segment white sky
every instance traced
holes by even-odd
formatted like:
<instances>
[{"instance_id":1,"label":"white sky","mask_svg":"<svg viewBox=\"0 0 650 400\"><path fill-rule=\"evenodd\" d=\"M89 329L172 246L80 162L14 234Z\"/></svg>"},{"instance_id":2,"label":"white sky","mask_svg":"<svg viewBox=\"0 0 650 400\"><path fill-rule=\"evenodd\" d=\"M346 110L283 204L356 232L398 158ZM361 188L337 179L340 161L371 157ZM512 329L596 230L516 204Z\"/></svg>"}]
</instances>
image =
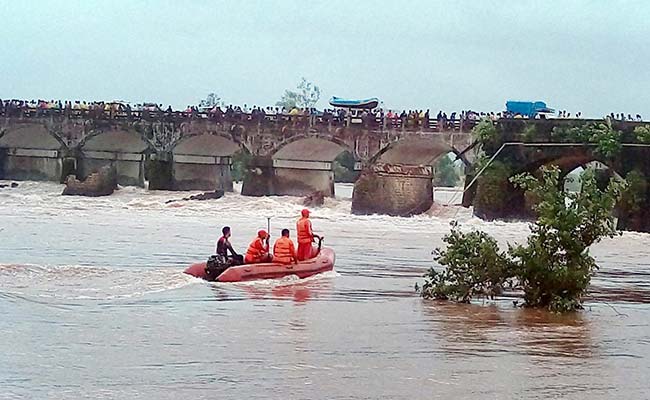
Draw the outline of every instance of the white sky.
<instances>
[{"instance_id":1,"label":"white sky","mask_svg":"<svg viewBox=\"0 0 650 400\"><path fill-rule=\"evenodd\" d=\"M614 112L650 115L650 1L581 0L545 1L234 1L54 1L0 0L0 41L0 98L26 98L149 101L180 107L196 103L210 92L216 92L229 104L272 105L287 88L294 88L302 75L322 87L321 108L332 95L353 98L379 97L387 108L430 108L434 115L440 109L450 112L465 109L501 111L506 100L542 100L552 107L595 117Z\"/></svg>"}]
</instances>

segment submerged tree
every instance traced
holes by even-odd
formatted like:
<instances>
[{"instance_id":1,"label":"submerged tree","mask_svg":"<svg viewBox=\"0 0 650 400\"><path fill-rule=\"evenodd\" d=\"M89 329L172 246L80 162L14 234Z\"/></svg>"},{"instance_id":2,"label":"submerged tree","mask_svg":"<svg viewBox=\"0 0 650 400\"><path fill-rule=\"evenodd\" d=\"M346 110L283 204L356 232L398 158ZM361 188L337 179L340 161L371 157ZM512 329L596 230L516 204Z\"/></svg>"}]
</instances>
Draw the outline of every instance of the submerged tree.
<instances>
[{"instance_id":1,"label":"submerged tree","mask_svg":"<svg viewBox=\"0 0 650 400\"><path fill-rule=\"evenodd\" d=\"M426 298L450 299L467 302L477 295L495 295L507 283L518 285L523 291L526 306L545 308L553 311L564 312L581 308L582 300L597 265L589 253L589 247L605 237L612 237L617 233L612 212L626 184L612 179L605 190L599 190L594 171L587 171L582 177L582 191L566 193L560 185L560 171L558 167L541 168L541 179L529 174L522 174L512 178L514 184L529 192L539 200L535 206L537 221L531 225L531 234L524 245L509 246L507 252L500 252L495 240L483 232L462 233L455 225L444 240L447 244L446 249L437 249L435 259L446 269L442 271L430 270L421 293Z\"/></svg>"},{"instance_id":2,"label":"submerged tree","mask_svg":"<svg viewBox=\"0 0 650 400\"><path fill-rule=\"evenodd\" d=\"M276 106L283 107L288 110L295 108L313 108L320 98L321 92L320 88L307 80L303 77L297 87L297 91L286 90L280 100L276 102Z\"/></svg>"}]
</instances>

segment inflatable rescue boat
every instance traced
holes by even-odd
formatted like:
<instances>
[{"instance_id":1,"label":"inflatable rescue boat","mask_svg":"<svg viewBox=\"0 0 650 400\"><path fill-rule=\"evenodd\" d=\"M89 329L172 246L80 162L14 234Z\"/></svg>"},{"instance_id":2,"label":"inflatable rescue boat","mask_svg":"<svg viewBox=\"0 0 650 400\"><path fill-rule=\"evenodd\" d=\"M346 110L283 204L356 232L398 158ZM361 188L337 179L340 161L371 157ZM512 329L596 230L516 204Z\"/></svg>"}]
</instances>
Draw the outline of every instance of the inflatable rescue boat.
<instances>
[{"instance_id":1,"label":"inflatable rescue boat","mask_svg":"<svg viewBox=\"0 0 650 400\"><path fill-rule=\"evenodd\" d=\"M192 276L208 280L215 280L221 282L234 282L269 279L278 279L286 276L295 275L302 279L324 272L333 270L335 261L335 254L333 250L325 247L318 250L316 256L307 260L301 261L296 264L264 263L238 265L229 267L226 269L214 279L210 279L206 270L206 262L192 264L184 272Z\"/></svg>"}]
</instances>

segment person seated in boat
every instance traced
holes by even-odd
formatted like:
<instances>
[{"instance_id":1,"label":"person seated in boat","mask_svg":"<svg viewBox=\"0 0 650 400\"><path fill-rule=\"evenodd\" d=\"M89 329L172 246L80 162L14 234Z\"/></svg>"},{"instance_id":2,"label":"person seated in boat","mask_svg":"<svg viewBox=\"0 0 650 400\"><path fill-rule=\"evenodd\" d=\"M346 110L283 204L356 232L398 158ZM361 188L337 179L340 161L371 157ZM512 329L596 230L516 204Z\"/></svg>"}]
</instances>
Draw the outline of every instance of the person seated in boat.
<instances>
[{"instance_id":1,"label":"person seated in boat","mask_svg":"<svg viewBox=\"0 0 650 400\"><path fill-rule=\"evenodd\" d=\"M275 242L273 250L273 262L285 264L289 264L293 263L297 264L297 255L293 241L290 238L290 233L289 229L284 228L281 233L283 235Z\"/></svg>"},{"instance_id":2,"label":"person seated in boat","mask_svg":"<svg viewBox=\"0 0 650 400\"><path fill-rule=\"evenodd\" d=\"M231 236L231 228L228 226L224 226L222 229L222 237L217 241L216 248L216 254L222 256L224 260L226 260L229 265L238 265L243 263L243 256L235 252L229 240Z\"/></svg>"},{"instance_id":3,"label":"person seated in boat","mask_svg":"<svg viewBox=\"0 0 650 400\"><path fill-rule=\"evenodd\" d=\"M270 235L264 230L259 230L257 236L250 244L246 253L244 260L246 264L263 263L272 261L272 256L269 252L269 243Z\"/></svg>"},{"instance_id":4,"label":"person seated in boat","mask_svg":"<svg viewBox=\"0 0 650 400\"><path fill-rule=\"evenodd\" d=\"M312 243L314 242L314 238L321 239L321 237L313 233L311 221L309 220L310 213L308 209L303 209L301 213L301 217L296 224L297 228L297 233L298 247L297 256L299 261L308 260L306 259L312 258L313 254Z\"/></svg>"}]
</instances>

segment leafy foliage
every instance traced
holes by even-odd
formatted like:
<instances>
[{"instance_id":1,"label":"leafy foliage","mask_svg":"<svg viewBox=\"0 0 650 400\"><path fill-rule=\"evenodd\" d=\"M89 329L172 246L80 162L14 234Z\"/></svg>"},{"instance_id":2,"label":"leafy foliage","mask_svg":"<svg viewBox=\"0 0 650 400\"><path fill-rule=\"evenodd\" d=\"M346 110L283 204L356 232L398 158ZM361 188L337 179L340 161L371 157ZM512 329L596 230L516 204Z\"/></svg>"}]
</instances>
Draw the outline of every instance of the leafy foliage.
<instances>
[{"instance_id":1,"label":"leafy foliage","mask_svg":"<svg viewBox=\"0 0 650 400\"><path fill-rule=\"evenodd\" d=\"M634 129L634 133L638 141L642 143L649 144L650 142L650 125L644 125L642 126L638 126Z\"/></svg>"},{"instance_id":2,"label":"leafy foliage","mask_svg":"<svg viewBox=\"0 0 650 400\"><path fill-rule=\"evenodd\" d=\"M509 193L508 186L508 179L512 173L511 167L500 161L494 161L486 168L478 179L479 184L475 200L475 207L484 209L497 210L507 205L506 198L506 194ZM488 161L484 157L479 164L486 165L483 163Z\"/></svg>"},{"instance_id":3,"label":"leafy foliage","mask_svg":"<svg viewBox=\"0 0 650 400\"><path fill-rule=\"evenodd\" d=\"M320 88L308 81L303 77L297 87L297 91L286 90L280 100L276 102L276 106L283 107L288 110L295 108L313 108L320 98L321 92Z\"/></svg>"},{"instance_id":4,"label":"leafy foliage","mask_svg":"<svg viewBox=\"0 0 650 400\"><path fill-rule=\"evenodd\" d=\"M250 161L252 157L246 150L240 150L233 154L232 159L231 175L233 180L238 182L243 181L246 175Z\"/></svg>"},{"instance_id":5,"label":"leafy foliage","mask_svg":"<svg viewBox=\"0 0 650 400\"><path fill-rule=\"evenodd\" d=\"M592 143L596 145L596 153L609 158L616 156L621 151L622 145L621 141L622 133L612 128L611 121L607 120L608 121L596 122L575 126L558 126L554 127L551 136L553 139L564 142L577 142Z\"/></svg>"},{"instance_id":6,"label":"leafy foliage","mask_svg":"<svg viewBox=\"0 0 650 400\"><path fill-rule=\"evenodd\" d=\"M439 159L434 168L435 173L434 178L434 185L440 187L440 186L447 187L453 187L457 184L460 179L454 162L451 158L445 155Z\"/></svg>"},{"instance_id":7,"label":"leafy foliage","mask_svg":"<svg viewBox=\"0 0 650 400\"><path fill-rule=\"evenodd\" d=\"M598 188L594 170L586 170L582 178L582 191L566 193L560 188L560 170L556 167L542 169L542 178L538 179L529 174L519 175L513 178L513 182L520 187L531 192L541 200L534 206L538 216L536 223L531 226L532 234L528 237L527 244L510 247L509 252L517 266L515 275L524 292L524 298L527 305L534 307L547 307L554 311L564 312L579 308L593 273L597 268L595 261L588 253L588 248L603 237L610 237L616 234L615 222L612 213L624 187L623 183L612 180L603 192Z\"/></svg>"},{"instance_id":8,"label":"leafy foliage","mask_svg":"<svg viewBox=\"0 0 650 400\"><path fill-rule=\"evenodd\" d=\"M487 119L483 119L473 128L471 132L474 139L476 141L482 146L483 146L496 140L498 133L497 129L495 125L491 120Z\"/></svg>"},{"instance_id":9,"label":"leafy foliage","mask_svg":"<svg viewBox=\"0 0 650 400\"><path fill-rule=\"evenodd\" d=\"M211 108L213 107L222 105L222 103L221 99L218 95L213 92L214 93L209 93L206 98L200 101L199 106L203 108Z\"/></svg>"},{"instance_id":10,"label":"leafy foliage","mask_svg":"<svg viewBox=\"0 0 650 400\"><path fill-rule=\"evenodd\" d=\"M337 156L333 163L334 177L335 182L340 182L351 183L355 182L359 174L359 172L354 169L355 167L356 161L351 153L346 151Z\"/></svg>"},{"instance_id":11,"label":"leafy foliage","mask_svg":"<svg viewBox=\"0 0 650 400\"><path fill-rule=\"evenodd\" d=\"M464 233L457 229L456 225L452 224L452 232L443 239L448 245L446 250L436 249L434 252L436 261L447 268L442 271L437 271L433 268L430 269L427 280L423 286L422 293L425 298L450 299L455 301L468 303L473 297L480 295L492 297L501 293L501 289L510 275L508 271L510 264L504 253L500 252L496 240L483 232L477 231Z\"/></svg>"},{"instance_id":12,"label":"leafy foliage","mask_svg":"<svg viewBox=\"0 0 650 400\"><path fill-rule=\"evenodd\" d=\"M644 174L637 170L631 170L626 176L626 181L628 185L622 195L621 204L622 208L630 212L640 212L646 201L648 186L647 180Z\"/></svg>"},{"instance_id":13,"label":"leafy foliage","mask_svg":"<svg viewBox=\"0 0 650 400\"><path fill-rule=\"evenodd\" d=\"M444 239L448 247L444 250L436 249L436 260L446 268L441 272L430 269L421 295L428 298L440 298L467 302L476 294L493 294L507 282L514 281L523 289L525 306L545 308L553 311L564 312L579 309L592 275L597 268L595 261L589 254L589 247L604 237L610 237L616 234L612 211L626 186L624 182L611 181L605 190L599 190L593 171L588 171L583 175L581 193L565 193L560 184L560 170L556 167L543 167L540 179L528 174L521 174L511 179L515 185L529 192L539 200L534 207L539 219L531 226L531 233L526 243L509 247L506 253L500 253L495 240L482 232L461 233L455 227Z\"/></svg>"},{"instance_id":14,"label":"leafy foliage","mask_svg":"<svg viewBox=\"0 0 650 400\"><path fill-rule=\"evenodd\" d=\"M532 141L536 138L537 134L537 126L534 124L527 124L524 128L522 135L523 139L528 142Z\"/></svg>"}]
</instances>

